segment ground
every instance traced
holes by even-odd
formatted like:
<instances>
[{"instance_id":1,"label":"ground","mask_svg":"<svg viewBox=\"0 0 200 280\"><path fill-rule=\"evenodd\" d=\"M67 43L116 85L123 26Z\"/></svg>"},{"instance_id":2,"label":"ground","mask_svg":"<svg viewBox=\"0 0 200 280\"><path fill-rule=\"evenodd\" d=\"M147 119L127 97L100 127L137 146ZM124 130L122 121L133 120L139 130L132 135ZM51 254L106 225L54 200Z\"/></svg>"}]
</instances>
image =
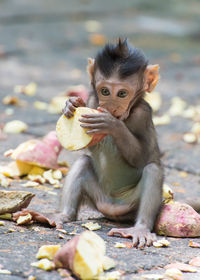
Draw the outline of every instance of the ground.
<instances>
[{"instance_id":1,"label":"ground","mask_svg":"<svg viewBox=\"0 0 200 280\"><path fill-rule=\"evenodd\" d=\"M184 99L188 105L200 105L199 76L200 57L199 44L200 5L199 1L165 1L129 0L125 1L69 0L50 1L38 0L33 1L17 0L6 0L0 2L0 72L1 80L0 95L2 100L5 95L14 95L13 89L15 85L25 85L32 81L39 85L35 97L19 96L28 103L26 107L13 107L0 103L0 120L1 124L14 119L25 121L29 127L25 133L15 135L9 134L6 139L0 141L0 162L9 161L2 155L5 151L28 139L44 136L48 132L55 129L55 125L59 115L50 114L45 111L37 110L32 104L37 100L47 102L71 85L83 84L88 88L88 80L85 68L89 56L93 57L98 49L105 41L114 39L119 36L128 37L132 44L143 49L149 59L150 63L158 63L160 67L161 78L156 90L160 93L163 103L156 115L162 115L169 109L171 100L175 95ZM157 127L158 140L163 155L162 159L165 171L165 182L171 185L177 199L183 199L189 195L195 198L199 196L200 169L199 160L200 144L188 144L183 141L183 134L190 131L193 124L193 120L179 116L174 116L169 124ZM4 226L0 227L1 242L0 251L0 266L11 271L11 275L0 274L0 280L14 280L27 279L31 274L38 279L62 279L56 271L47 272L31 267L30 263L34 261L37 250L42 244L63 244L72 236L68 234L64 235L64 239L60 239L59 234L55 229L38 225L18 227L12 222L7 221ZM188 246L190 238L167 238L172 244L167 248L147 248L140 250L133 248L114 248L114 243L126 241L115 237L108 237L106 233L114 225L86 208L79 218L86 221L90 218L103 226L97 233L107 241L107 254L117 261L117 268L125 272L121 279L143 279L140 274L149 273L163 273L165 265L177 261L188 263L190 259L199 255L199 248L192 248ZM29 188L36 196L31 203L31 208L39 210L56 209L60 190L50 187L45 190ZM65 230L69 233L76 228L78 233L85 229L80 225L84 222L80 221L65 225ZM196 273L184 273L184 279L200 279L200 270ZM18 182L14 181L9 190L25 190ZM7 109L12 107L14 111L10 116ZM199 241L199 238L191 240Z\"/></svg>"}]
</instances>

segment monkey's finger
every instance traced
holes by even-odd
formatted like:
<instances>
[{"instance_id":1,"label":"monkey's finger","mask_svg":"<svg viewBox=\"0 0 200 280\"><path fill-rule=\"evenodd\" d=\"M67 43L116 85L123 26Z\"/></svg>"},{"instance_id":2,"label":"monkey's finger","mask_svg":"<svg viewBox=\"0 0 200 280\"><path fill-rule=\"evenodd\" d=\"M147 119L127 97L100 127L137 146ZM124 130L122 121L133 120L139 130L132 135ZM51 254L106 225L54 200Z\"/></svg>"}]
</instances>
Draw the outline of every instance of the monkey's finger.
<instances>
[{"instance_id":1,"label":"monkey's finger","mask_svg":"<svg viewBox=\"0 0 200 280\"><path fill-rule=\"evenodd\" d=\"M82 114L81 116L82 118L93 119L100 119L98 118L103 119L105 119L103 118L107 115L103 113L98 113L100 114L97 113L95 114Z\"/></svg>"},{"instance_id":2,"label":"monkey's finger","mask_svg":"<svg viewBox=\"0 0 200 280\"><path fill-rule=\"evenodd\" d=\"M146 240L144 236L140 236L139 238L139 242L138 247L139 248L141 249L145 247L146 241Z\"/></svg>"},{"instance_id":3,"label":"monkey's finger","mask_svg":"<svg viewBox=\"0 0 200 280\"><path fill-rule=\"evenodd\" d=\"M146 244L148 247L152 245L154 241L152 238L152 237L151 233L148 233L146 237Z\"/></svg>"},{"instance_id":4,"label":"monkey's finger","mask_svg":"<svg viewBox=\"0 0 200 280\"><path fill-rule=\"evenodd\" d=\"M104 123L100 123L88 124L90 123L84 124L84 123L79 125L82 127L88 129L98 129L102 128L102 129L106 127Z\"/></svg>"},{"instance_id":5,"label":"monkey's finger","mask_svg":"<svg viewBox=\"0 0 200 280\"><path fill-rule=\"evenodd\" d=\"M139 239L138 241L138 237L139 236L136 235L132 236L132 242L134 247L137 247L138 245Z\"/></svg>"},{"instance_id":6,"label":"monkey's finger","mask_svg":"<svg viewBox=\"0 0 200 280\"><path fill-rule=\"evenodd\" d=\"M108 110L104 108L99 106L97 109L98 110L101 112L108 113L110 112Z\"/></svg>"},{"instance_id":7,"label":"monkey's finger","mask_svg":"<svg viewBox=\"0 0 200 280\"><path fill-rule=\"evenodd\" d=\"M104 122L104 118L100 117L102 118L91 118L93 119L89 118L90 119L86 118L80 118L79 121L83 123L95 123Z\"/></svg>"},{"instance_id":8,"label":"monkey's finger","mask_svg":"<svg viewBox=\"0 0 200 280\"><path fill-rule=\"evenodd\" d=\"M91 130L86 131L87 134L90 135L101 133L108 133L102 129L93 129Z\"/></svg>"}]
</instances>

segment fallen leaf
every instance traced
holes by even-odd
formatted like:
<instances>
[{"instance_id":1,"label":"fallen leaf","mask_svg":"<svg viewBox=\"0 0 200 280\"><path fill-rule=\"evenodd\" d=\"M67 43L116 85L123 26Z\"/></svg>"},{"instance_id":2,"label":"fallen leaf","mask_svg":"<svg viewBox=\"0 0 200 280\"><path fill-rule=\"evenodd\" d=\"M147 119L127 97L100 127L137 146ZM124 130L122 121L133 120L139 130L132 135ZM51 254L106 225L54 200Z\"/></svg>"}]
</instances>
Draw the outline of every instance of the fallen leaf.
<instances>
[{"instance_id":1,"label":"fallen leaf","mask_svg":"<svg viewBox=\"0 0 200 280\"><path fill-rule=\"evenodd\" d=\"M7 122L4 127L3 130L4 133L17 134L25 131L26 129L27 131L28 126L27 124L19 120L12 120L14 121Z\"/></svg>"},{"instance_id":2,"label":"fallen leaf","mask_svg":"<svg viewBox=\"0 0 200 280\"><path fill-rule=\"evenodd\" d=\"M35 195L33 193L21 191L0 191L0 214L10 213L18 211L23 208L28 206L31 200Z\"/></svg>"},{"instance_id":3,"label":"fallen leaf","mask_svg":"<svg viewBox=\"0 0 200 280\"><path fill-rule=\"evenodd\" d=\"M172 268L177 269L184 272L197 272L197 269L194 267L188 264L177 262L176 263L172 263L168 265L167 265L163 268L167 269L171 269Z\"/></svg>"},{"instance_id":4,"label":"fallen leaf","mask_svg":"<svg viewBox=\"0 0 200 280\"><path fill-rule=\"evenodd\" d=\"M6 213L1 215L0 214L0 219L11 220L12 220L12 214L10 213Z\"/></svg>"},{"instance_id":5,"label":"fallen leaf","mask_svg":"<svg viewBox=\"0 0 200 280\"><path fill-rule=\"evenodd\" d=\"M189 246L195 248L200 248L200 243L192 241L191 239L189 242Z\"/></svg>"},{"instance_id":6,"label":"fallen leaf","mask_svg":"<svg viewBox=\"0 0 200 280\"><path fill-rule=\"evenodd\" d=\"M82 224L82 227L84 227L88 229L93 231L96 230L100 229L102 227L97 223L89 222L85 224Z\"/></svg>"}]
</instances>

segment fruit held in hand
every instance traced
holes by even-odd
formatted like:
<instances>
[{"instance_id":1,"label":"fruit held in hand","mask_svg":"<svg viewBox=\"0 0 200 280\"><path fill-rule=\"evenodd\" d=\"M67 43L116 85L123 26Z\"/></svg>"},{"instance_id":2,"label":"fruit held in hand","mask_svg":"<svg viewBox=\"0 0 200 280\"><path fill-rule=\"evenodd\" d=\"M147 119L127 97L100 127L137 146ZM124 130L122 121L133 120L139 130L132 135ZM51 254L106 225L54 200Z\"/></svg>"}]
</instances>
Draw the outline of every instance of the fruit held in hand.
<instances>
[{"instance_id":1,"label":"fruit held in hand","mask_svg":"<svg viewBox=\"0 0 200 280\"><path fill-rule=\"evenodd\" d=\"M83 114L90 114L101 113L97 110L85 107L78 107L74 113L74 116L68 119L65 115L62 115L59 119L57 123L56 130L58 139L63 147L69 150L79 150L96 144L101 141L105 134L101 134L89 135L86 133L86 129L85 129L80 126L81 122L79 120Z\"/></svg>"}]
</instances>

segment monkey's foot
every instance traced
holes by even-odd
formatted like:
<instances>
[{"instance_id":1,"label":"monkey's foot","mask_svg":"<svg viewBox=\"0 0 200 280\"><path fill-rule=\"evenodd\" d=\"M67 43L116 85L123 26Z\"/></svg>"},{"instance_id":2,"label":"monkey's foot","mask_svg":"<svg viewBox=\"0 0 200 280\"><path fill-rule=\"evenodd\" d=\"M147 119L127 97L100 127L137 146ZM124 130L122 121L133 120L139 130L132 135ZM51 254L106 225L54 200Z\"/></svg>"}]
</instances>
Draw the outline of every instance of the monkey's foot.
<instances>
[{"instance_id":1,"label":"monkey's foot","mask_svg":"<svg viewBox=\"0 0 200 280\"><path fill-rule=\"evenodd\" d=\"M138 226L134 226L136 227L124 228L115 228L111 229L108 233L109 236L113 236L120 235L121 237L130 238L128 237L132 238L133 242L133 246L141 249L145 247L146 246L150 246L154 243L153 242L157 240L156 235L157 234L151 233L146 227Z\"/></svg>"}]
</instances>

